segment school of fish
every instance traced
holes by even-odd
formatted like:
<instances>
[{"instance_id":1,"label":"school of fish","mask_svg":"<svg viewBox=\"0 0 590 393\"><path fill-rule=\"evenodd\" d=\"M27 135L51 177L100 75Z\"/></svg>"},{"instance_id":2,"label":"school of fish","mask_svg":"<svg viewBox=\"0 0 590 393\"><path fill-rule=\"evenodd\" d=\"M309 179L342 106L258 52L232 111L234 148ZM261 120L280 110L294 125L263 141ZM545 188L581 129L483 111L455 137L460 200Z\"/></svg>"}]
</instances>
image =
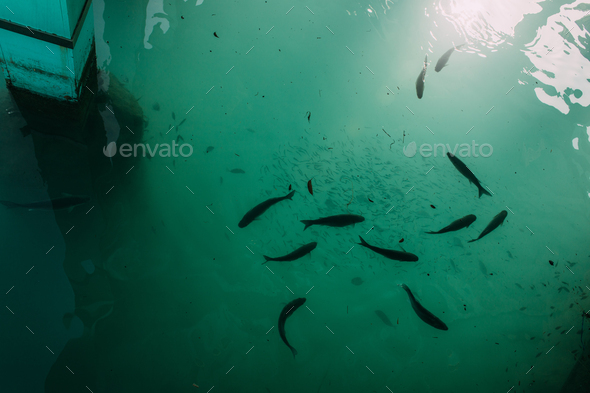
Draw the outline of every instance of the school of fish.
<instances>
[{"instance_id":1,"label":"school of fish","mask_svg":"<svg viewBox=\"0 0 590 393\"><path fill-rule=\"evenodd\" d=\"M286 194L266 190L267 199L260 201L243 216L238 225L241 229L249 225L265 225L255 220L272 219L277 225L276 233L279 238L285 238L288 232L296 231L296 221L277 220L277 217L288 217L287 211L297 211L298 198L306 198L306 204L316 206L317 214L312 217L298 217L302 232L317 226L314 236L321 232L321 238L289 245L284 241L278 256L264 256L263 264L271 262L289 263L311 255L313 251L327 244L339 244L344 251L351 245L337 235L338 229L363 223L369 215L375 232L386 233L389 227L381 218L393 202L401 200L413 184L409 179L421 175L421 168L403 167L404 175L401 179L396 179L402 168L393 161L383 159L383 145L364 140L362 144L350 137L346 130L342 130L342 140L333 141L328 148L323 144L304 141L305 146L288 143L280 146L273 156L272 166L261 167L261 181L270 177L273 190L285 190ZM417 216L421 219L431 217L424 210L425 206L435 207L425 201L414 199L403 203L388 222L414 226L415 234L406 234L412 237L412 242L406 242L406 247L416 247L415 239L419 233L442 236L469 227L477 220L473 213L460 218L447 213L445 221L428 224L443 229L427 231L416 226ZM446 191L451 181L456 184L461 175L478 188L478 199L483 195L492 196L466 164L455 155L449 152L444 175L430 178L430 187ZM387 260L406 263L413 263L419 261L419 256L402 248L403 239L389 247L381 240L367 241L360 235L358 245L366 249L365 258L379 258L383 263ZM437 303L436 296L424 293L425 301L431 309L437 308L434 314L418 301L409 286L401 282L400 286L406 294L410 305L417 317L432 328L445 331L450 328L436 315L445 312ZM297 351L288 340L285 327L286 321L306 302L306 298L296 298L288 303L279 313L278 326L279 336L295 358ZM507 217L507 210L503 210L490 221L477 238L468 241L469 243L481 240L499 227ZM427 61L425 57L422 70L416 82L418 98L423 98ZM446 66L451 54L465 44L449 49L437 63L434 71L438 72ZM394 326L383 310L376 310L375 314L388 326ZM307 188L308 193L296 195L297 184ZM364 281L359 278L352 280L353 285L361 285ZM362 182L355 174L364 170ZM467 188L453 187L467 194ZM354 210L349 206L356 200ZM431 237L424 236L425 243Z\"/></svg>"}]
</instances>

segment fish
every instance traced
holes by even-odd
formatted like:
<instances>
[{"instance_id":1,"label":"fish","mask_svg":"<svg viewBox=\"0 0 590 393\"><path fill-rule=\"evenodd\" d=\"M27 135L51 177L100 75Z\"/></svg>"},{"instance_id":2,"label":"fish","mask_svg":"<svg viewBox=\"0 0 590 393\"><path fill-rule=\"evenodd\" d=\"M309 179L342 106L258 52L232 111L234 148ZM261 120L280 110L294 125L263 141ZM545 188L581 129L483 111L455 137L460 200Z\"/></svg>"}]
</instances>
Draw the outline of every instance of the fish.
<instances>
[{"instance_id":1,"label":"fish","mask_svg":"<svg viewBox=\"0 0 590 393\"><path fill-rule=\"evenodd\" d=\"M300 247L294 251L286 255L279 257L274 258L263 255L266 261L261 264L267 263L269 261L275 261L280 262L293 261L303 257L308 254L317 247L317 242L311 242Z\"/></svg>"},{"instance_id":2,"label":"fish","mask_svg":"<svg viewBox=\"0 0 590 393\"><path fill-rule=\"evenodd\" d=\"M436 66L435 67L435 72L439 72L440 71L446 66L449 59L454 50L458 49L466 44L462 44L460 45L452 48L445 52L437 62Z\"/></svg>"},{"instance_id":3,"label":"fish","mask_svg":"<svg viewBox=\"0 0 590 393\"><path fill-rule=\"evenodd\" d=\"M245 174L245 171L241 169L237 168L230 170L231 173L238 174Z\"/></svg>"},{"instance_id":4,"label":"fish","mask_svg":"<svg viewBox=\"0 0 590 393\"><path fill-rule=\"evenodd\" d=\"M444 330L448 330L446 324L426 309L416 300L411 291L405 284L398 284L406 291L409 297L410 302L414 310L421 320L422 319L425 323L437 329Z\"/></svg>"},{"instance_id":5,"label":"fish","mask_svg":"<svg viewBox=\"0 0 590 393\"><path fill-rule=\"evenodd\" d=\"M24 208L30 211L41 211L66 210L71 211L75 207L86 203L90 201L89 196L80 196L66 195L68 196L47 200L29 203L19 203L8 201L0 201L0 203L10 209L19 208Z\"/></svg>"},{"instance_id":6,"label":"fish","mask_svg":"<svg viewBox=\"0 0 590 393\"><path fill-rule=\"evenodd\" d=\"M479 191L479 197L481 198L482 194L485 194L489 196L493 196L489 192L482 187L479 180L476 177L467 167L463 162L451 153L447 151L447 156L458 171L469 180L469 182L475 184Z\"/></svg>"},{"instance_id":7,"label":"fish","mask_svg":"<svg viewBox=\"0 0 590 393\"><path fill-rule=\"evenodd\" d=\"M171 113L173 120L176 120L176 117L174 112Z\"/></svg>"},{"instance_id":8,"label":"fish","mask_svg":"<svg viewBox=\"0 0 590 393\"><path fill-rule=\"evenodd\" d=\"M487 276L487 269L484 264L480 261L479 260L479 264L480 270L483 274Z\"/></svg>"},{"instance_id":9,"label":"fish","mask_svg":"<svg viewBox=\"0 0 590 393\"><path fill-rule=\"evenodd\" d=\"M351 282L353 285L357 285L357 286L361 285L364 281L360 277L356 277L352 279Z\"/></svg>"},{"instance_id":10,"label":"fish","mask_svg":"<svg viewBox=\"0 0 590 393\"><path fill-rule=\"evenodd\" d=\"M305 303L306 299L304 298L299 298L292 301L285 306L281 312L278 323L278 327L280 336L283 341L289 348L291 350L294 357L294 359L297 354L297 350L289 344L285 334L285 323L288 317L289 317L301 306Z\"/></svg>"},{"instance_id":11,"label":"fish","mask_svg":"<svg viewBox=\"0 0 590 393\"><path fill-rule=\"evenodd\" d=\"M393 325L389 319L385 314L385 313L379 310L375 310L375 314L388 326L393 326Z\"/></svg>"},{"instance_id":12,"label":"fish","mask_svg":"<svg viewBox=\"0 0 590 393\"><path fill-rule=\"evenodd\" d=\"M313 196L313 189L311 179L308 181L308 185L307 183L309 193Z\"/></svg>"},{"instance_id":13,"label":"fish","mask_svg":"<svg viewBox=\"0 0 590 393\"><path fill-rule=\"evenodd\" d=\"M418 256L407 252L385 249L377 247L370 245L360 236L361 243L357 243L385 257L393 260L409 262L414 262L418 261Z\"/></svg>"},{"instance_id":14,"label":"fish","mask_svg":"<svg viewBox=\"0 0 590 393\"><path fill-rule=\"evenodd\" d=\"M259 204L246 213L242 219L238 224L238 227L243 228L250 224L254 220L261 215L269 208L273 205L286 199L291 200L295 192L294 190L287 195L283 197L271 198Z\"/></svg>"},{"instance_id":15,"label":"fish","mask_svg":"<svg viewBox=\"0 0 590 393\"><path fill-rule=\"evenodd\" d=\"M507 215L507 211L503 209L500 213L495 216L481 233L477 239L473 239L468 242L473 242L480 239L488 234L498 227L498 226L502 224L505 219Z\"/></svg>"},{"instance_id":16,"label":"fish","mask_svg":"<svg viewBox=\"0 0 590 393\"><path fill-rule=\"evenodd\" d=\"M214 147L213 146L209 146L208 148L207 146L206 153L212 152L210 151L214 150Z\"/></svg>"},{"instance_id":17,"label":"fish","mask_svg":"<svg viewBox=\"0 0 590 393\"><path fill-rule=\"evenodd\" d=\"M416 81L416 89L418 98L421 99L423 96L424 86L425 76L427 68L427 55L426 55L423 68L418 77Z\"/></svg>"},{"instance_id":18,"label":"fish","mask_svg":"<svg viewBox=\"0 0 590 393\"><path fill-rule=\"evenodd\" d=\"M357 223L364 222L365 218L359 215L349 214L342 214L340 215L330 216L314 220L300 220L305 226L304 230L313 225L320 225L336 227L344 227L349 225L353 225Z\"/></svg>"},{"instance_id":19,"label":"fish","mask_svg":"<svg viewBox=\"0 0 590 393\"><path fill-rule=\"evenodd\" d=\"M152 110L159 111L160 109L160 107L159 103L155 102L157 103L154 103L152 108L154 109Z\"/></svg>"},{"instance_id":20,"label":"fish","mask_svg":"<svg viewBox=\"0 0 590 393\"><path fill-rule=\"evenodd\" d=\"M289 186L288 190L291 191L292 189L292 187L290 183Z\"/></svg>"},{"instance_id":21,"label":"fish","mask_svg":"<svg viewBox=\"0 0 590 393\"><path fill-rule=\"evenodd\" d=\"M464 217L454 221L450 224L442 229L436 232L431 231L425 233L429 234L440 234L452 231L456 231L460 229L469 227L476 219L476 215L471 214Z\"/></svg>"}]
</instances>

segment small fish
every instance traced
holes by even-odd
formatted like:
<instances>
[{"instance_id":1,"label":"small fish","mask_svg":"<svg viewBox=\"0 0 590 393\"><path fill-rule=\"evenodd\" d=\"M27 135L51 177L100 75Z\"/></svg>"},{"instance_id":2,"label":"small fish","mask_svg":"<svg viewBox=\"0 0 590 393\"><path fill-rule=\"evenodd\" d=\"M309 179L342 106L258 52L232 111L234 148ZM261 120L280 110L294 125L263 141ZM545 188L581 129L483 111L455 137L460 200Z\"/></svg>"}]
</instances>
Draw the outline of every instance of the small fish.
<instances>
[{"instance_id":1,"label":"small fish","mask_svg":"<svg viewBox=\"0 0 590 393\"><path fill-rule=\"evenodd\" d=\"M412 293L408 287L404 284L398 284L406 291L409 297L410 302L414 310L421 320L422 319L425 323L437 329L444 330L448 330L448 327L442 321L427 310L415 299Z\"/></svg>"},{"instance_id":2,"label":"small fish","mask_svg":"<svg viewBox=\"0 0 590 393\"><path fill-rule=\"evenodd\" d=\"M487 269L484 264L480 261L479 260L479 264L480 270L483 274L487 276Z\"/></svg>"},{"instance_id":3,"label":"small fish","mask_svg":"<svg viewBox=\"0 0 590 393\"><path fill-rule=\"evenodd\" d=\"M289 261L293 261L301 258L308 254L317 247L317 242L311 242L300 247L294 251L286 255L279 257L274 258L263 255L266 261L261 264L264 264L270 261L285 262Z\"/></svg>"},{"instance_id":4,"label":"small fish","mask_svg":"<svg viewBox=\"0 0 590 393\"><path fill-rule=\"evenodd\" d=\"M360 285L364 282L360 277L356 277L351 280L351 282L352 284L358 286Z\"/></svg>"},{"instance_id":5,"label":"small fish","mask_svg":"<svg viewBox=\"0 0 590 393\"><path fill-rule=\"evenodd\" d=\"M386 249L381 248L370 245L360 236L361 243L357 243L387 258L394 260L408 262L414 262L418 261L418 257L413 254L401 251L392 250Z\"/></svg>"},{"instance_id":6,"label":"small fish","mask_svg":"<svg viewBox=\"0 0 590 393\"><path fill-rule=\"evenodd\" d=\"M442 229L436 232L425 232L428 234L440 234L452 231L456 231L460 229L469 227L476 219L475 215L470 214L464 217L454 221L450 224Z\"/></svg>"},{"instance_id":7,"label":"small fish","mask_svg":"<svg viewBox=\"0 0 590 393\"><path fill-rule=\"evenodd\" d=\"M398 243L403 243L404 242L404 238L403 238L399 240Z\"/></svg>"},{"instance_id":8,"label":"small fish","mask_svg":"<svg viewBox=\"0 0 590 393\"><path fill-rule=\"evenodd\" d=\"M452 48L443 54L439 60L438 61L435 67L435 72L439 72L440 71L446 66L449 59L453 52L461 47L465 45L466 44L462 44L460 45Z\"/></svg>"},{"instance_id":9,"label":"small fish","mask_svg":"<svg viewBox=\"0 0 590 393\"><path fill-rule=\"evenodd\" d=\"M375 310L375 314L388 326L393 326L393 325L385 313L379 310Z\"/></svg>"},{"instance_id":10,"label":"small fish","mask_svg":"<svg viewBox=\"0 0 590 393\"><path fill-rule=\"evenodd\" d=\"M28 203L17 203L9 201L0 201L0 203L10 209L19 208L24 208L30 211L39 211L66 210L71 211L75 207L86 203L90 201L89 196L77 196L69 195L67 196L43 201Z\"/></svg>"},{"instance_id":11,"label":"small fish","mask_svg":"<svg viewBox=\"0 0 590 393\"><path fill-rule=\"evenodd\" d=\"M477 239L473 239L468 242L473 242L478 240L485 236L502 224L505 219L507 215L507 211L503 210L499 214L495 216L479 236Z\"/></svg>"},{"instance_id":12,"label":"small fish","mask_svg":"<svg viewBox=\"0 0 590 393\"><path fill-rule=\"evenodd\" d=\"M416 81L416 89L418 98L421 99L423 96L425 77L425 76L427 68L427 55L426 55L423 68L418 77Z\"/></svg>"},{"instance_id":13,"label":"small fish","mask_svg":"<svg viewBox=\"0 0 590 393\"><path fill-rule=\"evenodd\" d=\"M311 179L310 179L307 184L308 189L309 193L313 196L313 191Z\"/></svg>"},{"instance_id":14,"label":"small fish","mask_svg":"<svg viewBox=\"0 0 590 393\"><path fill-rule=\"evenodd\" d=\"M213 146L209 146L208 148L207 146L206 153L212 152L210 151L214 150L214 147Z\"/></svg>"},{"instance_id":15,"label":"small fish","mask_svg":"<svg viewBox=\"0 0 590 393\"><path fill-rule=\"evenodd\" d=\"M184 123L186 120L186 118L182 120L177 126L177 128L183 124L184 124Z\"/></svg>"},{"instance_id":16,"label":"small fish","mask_svg":"<svg viewBox=\"0 0 590 393\"><path fill-rule=\"evenodd\" d=\"M309 124L310 122L311 112L309 111L307 111L305 116L307 117L308 121Z\"/></svg>"},{"instance_id":17,"label":"small fish","mask_svg":"<svg viewBox=\"0 0 590 393\"><path fill-rule=\"evenodd\" d=\"M231 173L238 174L245 174L245 171L241 169L237 168L230 170Z\"/></svg>"},{"instance_id":18,"label":"small fish","mask_svg":"<svg viewBox=\"0 0 590 393\"><path fill-rule=\"evenodd\" d=\"M434 209L436 209L434 205L431 204L430 207Z\"/></svg>"},{"instance_id":19,"label":"small fish","mask_svg":"<svg viewBox=\"0 0 590 393\"><path fill-rule=\"evenodd\" d=\"M174 112L172 112L172 116L173 120L176 120L176 117Z\"/></svg>"},{"instance_id":20,"label":"small fish","mask_svg":"<svg viewBox=\"0 0 590 393\"><path fill-rule=\"evenodd\" d=\"M155 102L157 103L154 103L152 107L154 109L152 110L158 111L160 110L160 106L159 103Z\"/></svg>"},{"instance_id":21,"label":"small fish","mask_svg":"<svg viewBox=\"0 0 590 393\"><path fill-rule=\"evenodd\" d=\"M178 135L176 141L179 142L180 140L184 141L184 138L180 135Z\"/></svg>"},{"instance_id":22,"label":"small fish","mask_svg":"<svg viewBox=\"0 0 590 393\"><path fill-rule=\"evenodd\" d=\"M554 262L550 260L549 261L550 265L554 266Z\"/></svg>"},{"instance_id":23,"label":"small fish","mask_svg":"<svg viewBox=\"0 0 590 393\"><path fill-rule=\"evenodd\" d=\"M289 348L291 350L295 359L297 352L295 348L291 346L287 340L285 332L285 323L288 317L289 317L301 306L305 303L306 299L304 298L299 298L292 301L285 306L281 312L278 323L278 327L280 336L283 341Z\"/></svg>"},{"instance_id":24,"label":"small fish","mask_svg":"<svg viewBox=\"0 0 590 393\"><path fill-rule=\"evenodd\" d=\"M482 187L479 181L475 176L467 167L463 162L451 153L447 151L447 156L458 171L469 180L469 182L475 184L479 191L479 196L481 199L481 195L484 194L491 196L489 192Z\"/></svg>"},{"instance_id":25,"label":"small fish","mask_svg":"<svg viewBox=\"0 0 590 393\"><path fill-rule=\"evenodd\" d=\"M290 183L288 190L291 191L292 190L292 186Z\"/></svg>"},{"instance_id":26,"label":"small fish","mask_svg":"<svg viewBox=\"0 0 590 393\"><path fill-rule=\"evenodd\" d=\"M301 222L305 224L304 230L313 225L320 225L336 227L344 227L349 225L353 225L357 223L364 222L365 218L359 215L349 214L343 214L339 215L331 216L313 220L301 220Z\"/></svg>"},{"instance_id":27,"label":"small fish","mask_svg":"<svg viewBox=\"0 0 590 393\"><path fill-rule=\"evenodd\" d=\"M368 197L369 202L373 203L374 201L369 198Z\"/></svg>"},{"instance_id":28,"label":"small fish","mask_svg":"<svg viewBox=\"0 0 590 393\"><path fill-rule=\"evenodd\" d=\"M238 227L243 228L248 225L261 215L269 208L273 205L286 199L291 200L293 195L294 195L295 191L291 191L289 194L283 197L271 198L259 204L246 213L242 220L238 223Z\"/></svg>"},{"instance_id":29,"label":"small fish","mask_svg":"<svg viewBox=\"0 0 590 393\"><path fill-rule=\"evenodd\" d=\"M219 38L219 37L215 31L214 33L213 33L215 37Z\"/></svg>"}]
</instances>

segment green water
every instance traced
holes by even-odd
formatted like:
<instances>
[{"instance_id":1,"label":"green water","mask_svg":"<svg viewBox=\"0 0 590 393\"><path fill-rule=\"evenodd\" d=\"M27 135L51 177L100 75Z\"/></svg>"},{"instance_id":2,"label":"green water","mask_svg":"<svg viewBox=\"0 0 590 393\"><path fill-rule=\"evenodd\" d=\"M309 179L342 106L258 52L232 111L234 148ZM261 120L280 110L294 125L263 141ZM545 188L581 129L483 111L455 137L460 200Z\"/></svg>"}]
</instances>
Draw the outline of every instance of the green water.
<instances>
[{"instance_id":1,"label":"green water","mask_svg":"<svg viewBox=\"0 0 590 393\"><path fill-rule=\"evenodd\" d=\"M17 131L27 124L18 114L0 114L11 133L0 134L2 149L1 200L28 202L58 197L64 192L92 197L90 202L71 211L30 212L25 209L0 209L5 301L2 369L7 391L91 392L468 392L559 392L577 361L588 357L589 319L582 330L583 313L589 310L590 98L589 3L541 2L321 2L149 2L94 1L97 64L100 71L95 108L84 127L83 144ZM177 142L193 148L189 156L105 157L102 149L110 142L160 146ZM479 198L477 188L457 171L439 146L434 157L419 153L424 145L447 144L493 195ZM303 220L348 213L362 215L365 222L341 228L313 226L304 231ZM405 283L422 305L448 325L448 331L437 330L419 319L400 285ZM292 187L294 197L276 204L245 229L237 225L247 211L265 200L286 195ZM394 262L358 245L359 235L372 245L417 254L419 262ZM287 339L298 353L295 359L278 334L278 317L287 303L303 296L307 301L286 320ZM319 243L311 255L292 262L264 262L263 255L281 256L310 241ZM469 228L438 235L427 235L470 213L478 218ZM470 243L502 209L509 212L504 224L477 242ZM464 42L441 72L434 71L437 60L449 49ZM415 83L428 54L424 96L418 100ZM461 154L461 144L489 145L478 156ZM4 108L17 105L3 92ZM392 323L389 327L374 311L381 311ZM45 124L57 133L61 125Z\"/></svg>"}]
</instances>

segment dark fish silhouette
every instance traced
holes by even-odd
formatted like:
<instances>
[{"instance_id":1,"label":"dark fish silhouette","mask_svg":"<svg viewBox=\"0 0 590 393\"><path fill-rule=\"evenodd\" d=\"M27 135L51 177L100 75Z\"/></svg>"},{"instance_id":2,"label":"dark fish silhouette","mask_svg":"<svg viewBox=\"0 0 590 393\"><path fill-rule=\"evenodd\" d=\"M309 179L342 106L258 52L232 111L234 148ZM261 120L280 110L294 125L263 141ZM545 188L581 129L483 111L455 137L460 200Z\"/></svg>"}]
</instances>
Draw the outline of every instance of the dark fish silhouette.
<instances>
[{"instance_id":1,"label":"dark fish silhouette","mask_svg":"<svg viewBox=\"0 0 590 393\"><path fill-rule=\"evenodd\" d=\"M363 216L351 214L342 214L340 215L331 216L313 220L301 220L301 222L305 224L304 230L313 225L320 225L336 227L342 227L355 224L361 222L365 220Z\"/></svg>"},{"instance_id":2,"label":"dark fish silhouette","mask_svg":"<svg viewBox=\"0 0 590 393\"><path fill-rule=\"evenodd\" d=\"M286 255L279 257L273 258L263 255L266 261L261 264L264 264L270 261L275 261L280 262L293 261L303 257L309 253L316 248L318 242L311 242L300 247L294 251Z\"/></svg>"},{"instance_id":3,"label":"dark fish silhouette","mask_svg":"<svg viewBox=\"0 0 590 393\"><path fill-rule=\"evenodd\" d=\"M154 109L152 110L159 111L160 109L160 107L159 103L155 102L157 103L154 103L152 108Z\"/></svg>"},{"instance_id":4,"label":"dark fish silhouette","mask_svg":"<svg viewBox=\"0 0 590 393\"><path fill-rule=\"evenodd\" d=\"M43 201L28 203L17 203L9 201L0 201L0 203L10 209L17 208L24 208L30 211L41 210L47 211L54 210L62 210L66 209L70 211L76 206L89 202L90 198L86 196L75 196L69 195L69 196Z\"/></svg>"},{"instance_id":5,"label":"dark fish silhouette","mask_svg":"<svg viewBox=\"0 0 590 393\"><path fill-rule=\"evenodd\" d=\"M448 157L457 170L479 189L479 198L483 194L490 196L492 195L482 187L479 181L476 177L466 166L463 162L451 153L447 152Z\"/></svg>"},{"instance_id":6,"label":"dark fish silhouette","mask_svg":"<svg viewBox=\"0 0 590 393\"><path fill-rule=\"evenodd\" d=\"M310 179L307 184L309 193L313 196L313 189L311 179Z\"/></svg>"},{"instance_id":7,"label":"dark fish silhouette","mask_svg":"<svg viewBox=\"0 0 590 393\"><path fill-rule=\"evenodd\" d=\"M385 313L379 310L376 310L375 312L378 317L388 326L393 326L393 325L389 319L385 314Z\"/></svg>"},{"instance_id":8,"label":"dark fish silhouette","mask_svg":"<svg viewBox=\"0 0 590 393\"><path fill-rule=\"evenodd\" d=\"M452 231L456 231L460 229L468 227L476 220L476 215L471 214L464 217L454 221L450 224L442 229L436 232L431 231L425 233L429 234L440 234Z\"/></svg>"},{"instance_id":9,"label":"dark fish silhouette","mask_svg":"<svg viewBox=\"0 0 590 393\"><path fill-rule=\"evenodd\" d=\"M443 54L439 60L438 61L435 67L435 71L438 72L444 68L446 66L449 59L452 53L457 49L458 49L466 44L461 44L460 46L454 47Z\"/></svg>"},{"instance_id":10,"label":"dark fish silhouette","mask_svg":"<svg viewBox=\"0 0 590 393\"><path fill-rule=\"evenodd\" d=\"M427 68L427 54L425 57L424 64L423 68L418 77L416 81L416 89L418 98L421 99L423 96L425 77L425 76Z\"/></svg>"},{"instance_id":11,"label":"dark fish silhouette","mask_svg":"<svg viewBox=\"0 0 590 393\"><path fill-rule=\"evenodd\" d=\"M207 146L206 153L212 152L210 151L214 150L214 147L213 146L209 146L208 148Z\"/></svg>"},{"instance_id":12,"label":"dark fish silhouette","mask_svg":"<svg viewBox=\"0 0 590 393\"><path fill-rule=\"evenodd\" d=\"M473 242L480 239L488 234L498 227L498 226L502 224L505 219L507 215L507 211L503 210L492 219L491 221L481 233L477 239L473 239L468 242Z\"/></svg>"},{"instance_id":13,"label":"dark fish silhouette","mask_svg":"<svg viewBox=\"0 0 590 393\"><path fill-rule=\"evenodd\" d=\"M417 301L410 290L405 284L399 285L406 291L409 297L410 302L415 312L424 322L437 329L444 330L448 330L448 328L442 321L427 310Z\"/></svg>"},{"instance_id":14,"label":"dark fish silhouette","mask_svg":"<svg viewBox=\"0 0 590 393\"><path fill-rule=\"evenodd\" d=\"M245 215L242 219L238 224L239 228L244 228L261 215L269 208L273 205L286 199L291 200L295 192L294 190L287 195L283 197L271 198L259 204L253 208L248 212Z\"/></svg>"},{"instance_id":15,"label":"dark fish silhouette","mask_svg":"<svg viewBox=\"0 0 590 393\"><path fill-rule=\"evenodd\" d=\"M285 306L281 312L278 323L278 327L280 336L284 343L289 347L293 354L294 358L297 353L296 349L291 346L287 340L285 333L285 323L288 317L289 317L301 306L305 303L306 299L304 298L299 298L292 301Z\"/></svg>"},{"instance_id":16,"label":"dark fish silhouette","mask_svg":"<svg viewBox=\"0 0 590 393\"><path fill-rule=\"evenodd\" d=\"M360 235L359 237L362 243L357 243L385 257L393 260L409 262L413 262L418 261L418 257L415 255L407 252L385 249L381 248L370 245L366 242L364 240Z\"/></svg>"},{"instance_id":17,"label":"dark fish silhouette","mask_svg":"<svg viewBox=\"0 0 590 393\"><path fill-rule=\"evenodd\" d=\"M237 168L230 170L231 173L238 174L245 174L245 171L241 169Z\"/></svg>"}]
</instances>

